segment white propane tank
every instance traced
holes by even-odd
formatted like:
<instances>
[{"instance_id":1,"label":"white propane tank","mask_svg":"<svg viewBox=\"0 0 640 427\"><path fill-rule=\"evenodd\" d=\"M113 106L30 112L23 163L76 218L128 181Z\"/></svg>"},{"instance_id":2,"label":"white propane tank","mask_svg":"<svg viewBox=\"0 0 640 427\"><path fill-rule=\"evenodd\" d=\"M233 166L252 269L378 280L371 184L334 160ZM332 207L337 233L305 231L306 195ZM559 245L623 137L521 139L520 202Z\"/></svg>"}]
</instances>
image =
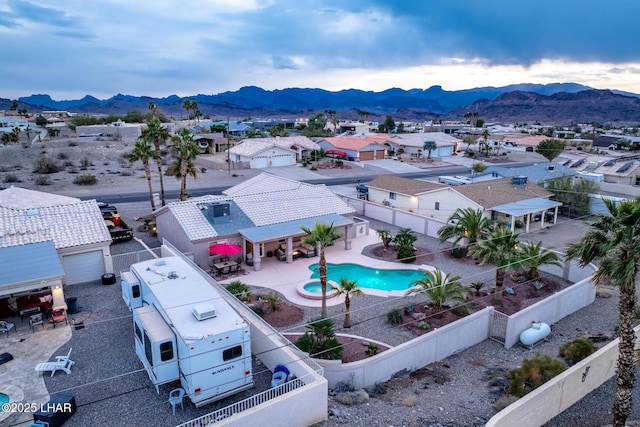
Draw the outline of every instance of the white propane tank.
<instances>
[{"instance_id":1,"label":"white propane tank","mask_svg":"<svg viewBox=\"0 0 640 427\"><path fill-rule=\"evenodd\" d=\"M539 322L533 321L531 327L525 330L521 333L519 338L522 344L529 346L532 345L548 336L550 334L551 330L549 325L543 322Z\"/></svg>"}]
</instances>

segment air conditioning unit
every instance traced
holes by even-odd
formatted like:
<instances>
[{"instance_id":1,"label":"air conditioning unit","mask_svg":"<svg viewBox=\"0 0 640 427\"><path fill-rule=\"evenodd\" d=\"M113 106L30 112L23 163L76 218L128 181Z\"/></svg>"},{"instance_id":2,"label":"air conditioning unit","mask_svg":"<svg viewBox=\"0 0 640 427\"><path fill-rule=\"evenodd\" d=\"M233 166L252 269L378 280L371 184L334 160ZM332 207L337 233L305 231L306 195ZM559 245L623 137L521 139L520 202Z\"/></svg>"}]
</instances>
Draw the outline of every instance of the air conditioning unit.
<instances>
[{"instance_id":1,"label":"air conditioning unit","mask_svg":"<svg viewBox=\"0 0 640 427\"><path fill-rule=\"evenodd\" d=\"M192 307L192 312L195 318L200 321L216 317L215 309L212 304L206 303L202 303Z\"/></svg>"}]
</instances>

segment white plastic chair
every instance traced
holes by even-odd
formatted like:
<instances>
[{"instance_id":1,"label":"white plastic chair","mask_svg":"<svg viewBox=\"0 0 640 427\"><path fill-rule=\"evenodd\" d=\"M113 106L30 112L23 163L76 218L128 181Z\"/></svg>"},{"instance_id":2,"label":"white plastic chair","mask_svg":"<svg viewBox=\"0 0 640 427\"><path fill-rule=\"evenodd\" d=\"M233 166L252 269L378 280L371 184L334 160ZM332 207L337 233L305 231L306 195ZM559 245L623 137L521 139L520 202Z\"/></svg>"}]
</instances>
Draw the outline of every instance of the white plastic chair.
<instances>
[{"instance_id":1,"label":"white plastic chair","mask_svg":"<svg viewBox=\"0 0 640 427\"><path fill-rule=\"evenodd\" d=\"M168 402L171 404L172 408L173 415L175 416L175 412L177 404L178 405L180 405L181 409L185 409L183 407L183 399L185 392L186 391L182 388L178 388L173 390L169 393L169 397Z\"/></svg>"},{"instance_id":2,"label":"white plastic chair","mask_svg":"<svg viewBox=\"0 0 640 427\"><path fill-rule=\"evenodd\" d=\"M17 330L15 328L15 324L11 322L4 321L0 321L0 332L3 332L7 334L7 336L12 329L15 331L13 332L17 332Z\"/></svg>"},{"instance_id":3,"label":"white plastic chair","mask_svg":"<svg viewBox=\"0 0 640 427\"><path fill-rule=\"evenodd\" d=\"M42 326L44 331L43 315L41 314L36 314L31 316L29 321L32 332L34 331L34 327L38 325Z\"/></svg>"}]
</instances>

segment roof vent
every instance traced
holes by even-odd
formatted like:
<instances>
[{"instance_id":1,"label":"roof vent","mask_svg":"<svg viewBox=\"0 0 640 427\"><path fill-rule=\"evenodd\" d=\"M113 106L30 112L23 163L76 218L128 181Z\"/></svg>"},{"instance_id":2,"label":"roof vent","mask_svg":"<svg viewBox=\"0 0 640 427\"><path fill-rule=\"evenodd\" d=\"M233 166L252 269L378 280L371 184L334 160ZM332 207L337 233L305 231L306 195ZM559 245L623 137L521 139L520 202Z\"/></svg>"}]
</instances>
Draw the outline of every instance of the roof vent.
<instances>
[{"instance_id":1,"label":"roof vent","mask_svg":"<svg viewBox=\"0 0 640 427\"><path fill-rule=\"evenodd\" d=\"M512 185L516 186L517 187L523 187L527 185L527 177L525 176L515 176L513 177L512 178Z\"/></svg>"},{"instance_id":2,"label":"roof vent","mask_svg":"<svg viewBox=\"0 0 640 427\"><path fill-rule=\"evenodd\" d=\"M39 214L39 210L34 208L26 210L26 215L29 216L38 216Z\"/></svg>"},{"instance_id":3,"label":"roof vent","mask_svg":"<svg viewBox=\"0 0 640 427\"><path fill-rule=\"evenodd\" d=\"M200 321L216 317L215 308L211 304L207 303L204 303L193 306L192 311L193 314L198 321Z\"/></svg>"},{"instance_id":4,"label":"roof vent","mask_svg":"<svg viewBox=\"0 0 640 427\"><path fill-rule=\"evenodd\" d=\"M550 165L547 167L548 171L553 171L555 170L555 166L554 165Z\"/></svg>"}]
</instances>

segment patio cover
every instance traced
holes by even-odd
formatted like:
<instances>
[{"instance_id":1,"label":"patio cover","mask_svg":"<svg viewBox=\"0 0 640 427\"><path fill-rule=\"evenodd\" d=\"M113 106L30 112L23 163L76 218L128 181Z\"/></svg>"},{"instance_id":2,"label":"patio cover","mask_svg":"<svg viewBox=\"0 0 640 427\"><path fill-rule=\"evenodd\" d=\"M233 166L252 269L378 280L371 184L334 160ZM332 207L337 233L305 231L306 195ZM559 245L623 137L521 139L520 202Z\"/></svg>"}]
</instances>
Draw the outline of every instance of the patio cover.
<instances>
[{"instance_id":1,"label":"patio cover","mask_svg":"<svg viewBox=\"0 0 640 427\"><path fill-rule=\"evenodd\" d=\"M554 201L542 198L533 198L531 199L523 200L516 202L509 203L493 207L492 210L515 217L524 216L530 214L544 211L561 206L561 202Z\"/></svg>"},{"instance_id":2,"label":"patio cover","mask_svg":"<svg viewBox=\"0 0 640 427\"><path fill-rule=\"evenodd\" d=\"M300 228L302 227L313 228L316 223L324 223L329 224L333 223L335 227L345 226L353 223L353 219L336 214L331 214L322 216L303 219L263 226L240 229L238 231L245 239L251 242L256 243L282 239L291 236L301 235L305 233Z\"/></svg>"},{"instance_id":3,"label":"patio cover","mask_svg":"<svg viewBox=\"0 0 640 427\"><path fill-rule=\"evenodd\" d=\"M36 287L43 287L42 281L61 279L65 274L59 257L52 240L24 245L0 248L0 296L21 291L26 291Z\"/></svg>"}]
</instances>

